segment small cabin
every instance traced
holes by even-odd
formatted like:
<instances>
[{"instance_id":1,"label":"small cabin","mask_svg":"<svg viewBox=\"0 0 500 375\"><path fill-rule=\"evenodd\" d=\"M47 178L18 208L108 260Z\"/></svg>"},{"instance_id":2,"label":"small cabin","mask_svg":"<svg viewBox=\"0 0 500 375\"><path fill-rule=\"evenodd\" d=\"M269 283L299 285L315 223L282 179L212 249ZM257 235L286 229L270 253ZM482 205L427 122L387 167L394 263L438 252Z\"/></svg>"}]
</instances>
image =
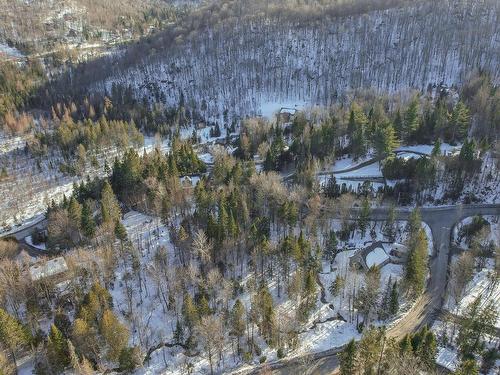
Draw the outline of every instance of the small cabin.
<instances>
[{"instance_id":1,"label":"small cabin","mask_svg":"<svg viewBox=\"0 0 500 375\"><path fill-rule=\"evenodd\" d=\"M290 108L282 107L278 113L278 123L288 123L294 120L297 110L294 108Z\"/></svg>"},{"instance_id":2,"label":"small cabin","mask_svg":"<svg viewBox=\"0 0 500 375\"><path fill-rule=\"evenodd\" d=\"M399 243L394 243L391 245L391 249L390 253L391 255L399 258L403 258L407 256L408 249L407 246L404 245Z\"/></svg>"},{"instance_id":3,"label":"small cabin","mask_svg":"<svg viewBox=\"0 0 500 375\"><path fill-rule=\"evenodd\" d=\"M47 261L39 262L31 266L29 270L30 277L32 281L39 281L50 278L54 280L59 279L68 271L68 267L64 257L58 257Z\"/></svg>"}]
</instances>

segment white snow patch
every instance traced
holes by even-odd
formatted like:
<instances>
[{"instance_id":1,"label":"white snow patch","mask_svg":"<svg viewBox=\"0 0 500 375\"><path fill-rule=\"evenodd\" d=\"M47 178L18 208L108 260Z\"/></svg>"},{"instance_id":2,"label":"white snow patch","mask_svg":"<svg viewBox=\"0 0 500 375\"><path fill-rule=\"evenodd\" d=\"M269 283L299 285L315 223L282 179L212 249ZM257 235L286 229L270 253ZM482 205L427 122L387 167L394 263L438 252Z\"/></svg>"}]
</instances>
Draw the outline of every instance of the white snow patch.
<instances>
[{"instance_id":1,"label":"white snow patch","mask_svg":"<svg viewBox=\"0 0 500 375\"><path fill-rule=\"evenodd\" d=\"M46 249L46 245L45 243L35 244L33 242L32 235L30 235L25 238L26 243L31 246L40 250L44 251L48 250Z\"/></svg>"},{"instance_id":2,"label":"white snow patch","mask_svg":"<svg viewBox=\"0 0 500 375\"><path fill-rule=\"evenodd\" d=\"M389 257L383 249L379 247L380 248L376 248L369 253L366 257L366 263L368 267L377 266L381 265L389 259Z\"/></svg>"},{"instance_id":3,"label":"white snow patch","mask_svg":"<svg viewBox=\"0 0 500 375\"><path fill-rule=\"evenodd\" d=\"M298 110L301 110L305 108L307 104L307 102L301 100L297 100L277 101L263 99L261 102L259 110L260 110L262 116L273 120L277 112L282 108L286 108Z\"/></svg>"},{"instance_id":4,"label":"white snow patch","mask_svg":"<svg viewBox=\"0 0 500 375\"><path fill-rule=\"evenodd\" d=\"M451 371L455 371L458 368L460 360L459 361L458 353L454 350L448 348L440 347L436 358L436 363L441 366Z\"/></svg>"}]
</instances>

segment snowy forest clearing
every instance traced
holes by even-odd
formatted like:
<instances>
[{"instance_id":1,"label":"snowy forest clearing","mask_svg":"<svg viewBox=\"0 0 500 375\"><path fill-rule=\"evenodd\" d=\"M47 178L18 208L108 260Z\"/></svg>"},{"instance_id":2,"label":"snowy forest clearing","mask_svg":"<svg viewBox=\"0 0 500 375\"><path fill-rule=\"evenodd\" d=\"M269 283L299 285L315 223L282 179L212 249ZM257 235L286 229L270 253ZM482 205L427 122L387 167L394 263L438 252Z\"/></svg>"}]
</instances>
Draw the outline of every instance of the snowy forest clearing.
<instances>
[{"instance_id":1,"label":"snowy forest clearing","mask_svg":"<svg viewBox=\"0 0 500 375\"><path fill-rule=\"evenodd\" d=\"M276 117L281 109L298 111L303 110L307 107L307 102L300 100L271 101L265 100L267 99L262 99L259 110L262 116L272 121L274 121Z\"/></svg>"}]
</instances>

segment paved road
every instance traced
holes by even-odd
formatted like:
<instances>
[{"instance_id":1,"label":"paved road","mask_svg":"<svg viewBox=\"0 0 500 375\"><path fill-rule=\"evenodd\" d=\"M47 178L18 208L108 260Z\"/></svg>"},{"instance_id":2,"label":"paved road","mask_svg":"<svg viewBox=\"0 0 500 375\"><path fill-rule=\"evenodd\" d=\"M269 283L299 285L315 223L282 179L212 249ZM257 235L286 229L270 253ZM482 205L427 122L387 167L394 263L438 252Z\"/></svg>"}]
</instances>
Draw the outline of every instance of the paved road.
<instances>
[{"instance_id":1,"label":"paved road","mask_svg":"<svg viewBox=\"0 0 500 375\"><path fill-rule=\"evenodd\" d=\"M412 309L387 332L390 337L399 338L420 328L424 325L432 323L441 309L444 299L446 289L451 237L451 231L454 225L466 217L477 215L500 215L500 204L474 204L470 205L460 205L433 207L425 207L420 209L422 219L431 229L433 238L434 250L430 260L430 276L424 294L417 300ZM335 374L338 369L338 356L339 348L316 353L312 356L299 357L288 360L278 361L269 365L276 375L292 375L299 374L318 375ZM390 209L386 207L372 209L371 220L386 220ZM412 209L408 208L396 208L397 219L402 220L408 219ZM258 374L261 368L260 366L251 370L239 372L239 374ZM359 212L359 208L355 208L351 211L354 216ZM332 210L333 215L337 214Z\"/></svg>"},{"instance_id":2,"label":"paved road","mask_svg":"<svg viewBox=\"0 0 500 375\"><path fill-rule=\"evenodd\" d=\"M30 235L36 227L44 227L47 225L47 221L44 217L40 217L35 220L33 220L33 222L18 229L15 229L11 231L3 233L0 233L0 238L5 237L13 237L17 239L19 241L23 240L26 236Z\"/></svg>"},{"instance_id":3,"label":"paved road","mask_svg":"<svg viewBox=\"0 0 500 375\"><path fill-rule=\"evenodd\" d=\"M0 238L5 237L12 237L16 239L23 250L24 250L32 257L37 257L47 255L47 253L27 243L25 239L28 235L32 234L36 227L46 227L47 223L47 219L40 217L32 223L24 226L19 229L6 233L0 234Z\"/></svg>"}]
</instances>

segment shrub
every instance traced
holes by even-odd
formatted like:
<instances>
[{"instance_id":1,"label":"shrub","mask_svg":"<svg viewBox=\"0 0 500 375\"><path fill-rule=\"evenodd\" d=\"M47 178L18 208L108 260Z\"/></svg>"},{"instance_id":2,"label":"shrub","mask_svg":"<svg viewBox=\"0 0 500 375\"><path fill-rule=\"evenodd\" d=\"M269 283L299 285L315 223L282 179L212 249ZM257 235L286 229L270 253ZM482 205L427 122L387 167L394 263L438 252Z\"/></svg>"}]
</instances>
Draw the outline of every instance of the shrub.
<instances>
[{"instance_id":1,"label":"shrub","mask_svg":"<svg viewBox=\"0 0 500 375\"><path fill-rule=\"evenodd\" d=\"M283 348L281 346L279 349L278 347L277 354L277 358L280 359L284 358L285 357L285 353Z\"/></svg>"}]
</instances>

